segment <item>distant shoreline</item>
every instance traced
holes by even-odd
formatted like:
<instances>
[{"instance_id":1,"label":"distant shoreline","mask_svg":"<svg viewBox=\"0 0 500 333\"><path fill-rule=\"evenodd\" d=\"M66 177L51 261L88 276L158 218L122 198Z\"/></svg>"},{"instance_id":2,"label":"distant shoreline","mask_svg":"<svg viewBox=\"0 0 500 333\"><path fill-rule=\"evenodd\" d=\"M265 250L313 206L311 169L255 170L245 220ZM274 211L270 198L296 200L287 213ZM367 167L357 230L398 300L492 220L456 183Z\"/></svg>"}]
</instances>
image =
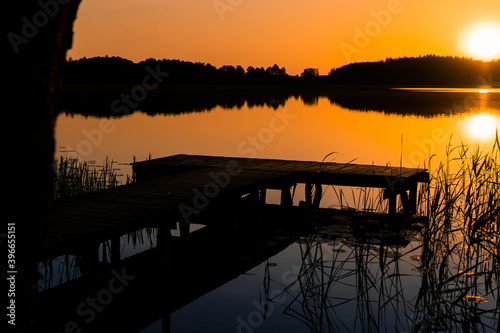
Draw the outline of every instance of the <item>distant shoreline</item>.
<instances>
[{"instance_id":1,"label":"distant shoreline","mask_svg":"<svg viewBox=\"0 0 500 333\"><path fill-rule=\"evenodd\" d=\"M318 92L327 91L332 92L339 91L387 91L397 89L421 89L468 88L473 89L482 87L479 85L475 86L471 85L377 85L361 84L357 85L351 84L347 85L345 84L323 83L325 84L242 84L238 85L230 84L162 84L155 88L153 92L191 92L195 91L226 92L262 92L299 91L314 91ZM84 91L99 92L112 92L129 91L137 85L132 84L63 84L62 91L67 93Z\"/></svg>"},{"instance_id":2,"label":"distant shoreline","mask_svg":"<svg viewBox=\"0 0 500 333\"><path fill-rule=\"evenodd\" d=\"M416 92L397 88L430 88L425 86L354 85L221 85L163 84L148 92L140 102L132 99L135 85L126 84L122 85L67 85L63 87L61 106L61 113L103 117L120 117L138 111L151 115L164 114L180 114L194 112L207 112L217 107L221 107L225 109L240 108L245 105L250 108L267 106L275 109L285 106L290 98L302 101L306 105L316 105L320 98L326 98L329 102L354 111L374 111L390 113L429 116L439 114L447 114L466 111L461 105L470 104L478 99L478 92L471 91L459 92L445 92L437 93L430 91ZM488 103L492 108L500 109L500 93L489 96ZM432 88L472 88L469 86L436 86Z\"/></svg>"},{"instance_id":3,"label":"distant shoreline","mask_svg":"<svg viewBox=\"0 0 500 333\"><path fill-rule=\"evenodd\" d=\"M500 86L500 61L483 62L465 58L449 57L427 56L393 59L389 58L376 62L354 63L331 69L329 75L319 75L318 70L314 68L307 68L300 76L287 74L286 69L277 65L256 68L249 66L246 70L240 66L223 66L219 68L205 63L197 63L172 59L150 59L137 63L118 57L106 57L84 58L77 60L68 60L65 66L63 80L68 85L85 85L89 88L95 84L104 87L115 84L129 86L146 84L149 88L167 85L172 90L183 90L180 88L222 90L268 90L299 89L303 90L318 89L353 90L377 90L398 87L467 87Z\"/></svg>"}]
</instances>

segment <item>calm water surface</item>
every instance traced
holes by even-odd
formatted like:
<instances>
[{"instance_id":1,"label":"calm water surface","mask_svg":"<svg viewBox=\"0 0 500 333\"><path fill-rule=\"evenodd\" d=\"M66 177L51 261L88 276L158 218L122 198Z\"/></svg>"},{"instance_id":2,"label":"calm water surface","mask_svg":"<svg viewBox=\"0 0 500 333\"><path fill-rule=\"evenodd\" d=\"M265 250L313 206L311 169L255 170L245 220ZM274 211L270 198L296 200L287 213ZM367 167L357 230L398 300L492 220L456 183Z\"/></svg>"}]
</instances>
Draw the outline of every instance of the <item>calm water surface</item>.
<instances>
[{"instance_id":1,"label":"calm water surface","mask_svg":"<svg viewBox=\"0 0 500 333\"><path fill-rule=\"evenodd\" d=\"M121 118L100 118L75 115L61 115L56 121L56 145L61 155L78 156L81 160L101 162L107 157L123 163L130 163L134 155L139 160L146 159L150 153L154 158L178 154L193 154L320 161L328 154L335 152L327 159L331 161L400 166L421 167L427 163L430 155L435 154L443 158L447 144L470 144L479 143L487 147L495 138L495 133L500 124L499 92L495 89L486 94L471 94L469 90L453 90L453 99L448 99L446 91L439 89L431 95L426 91L417 109L408 100L407 107L410 113L390 113L383 109L384 105L377 105L378 110L371 110L369 102L363 108L363 95L357 102L358 109L349 109L325 97L321 97L307 105L299 98L289 98L284 105L277 108L244 105L239 108L215 107L209 111L188 113L177 115L147 115L138 111ZM385 99L380 93L389 110L392 96ZM123 167L123 173L130 173L130 169ZM443 100L437 107L435 100ZM414 114L421 110L423 115ZM413 93L418 97L419 90Z\"/></svg>"},{"instance_id":2,"label":"calm water surface","mask_svg":"<svg viewBox=\"0 0 500 333\"><path fill-rule=\"evenodd\" d=\"M139 111L121 118L99 118L76 115L62 115L57 119L56 138L58 153L63 156L76 156L82 160L100 163L107 157L124 164L119 166L123 175L132 173L128 164L135 155L137 160L180 154L193 154L319 161L329 154L328 161L413 167L428 167L429 156L434 155L431 167L446 159L447 144L480 144L488 149L495 140L496 129L500 127L499 92L495 90L480 93L475 90L423 89L411 93L422 95L422 115L415 114L415 106L409 105L410 112L391 112L380 106L372 109L372 103L362 108L362 96L352 109L323 96L307 104L300 98L289 98L284 105L274 108L265 106L230 108L216 107L208 111L175 115L148 115ZM338 229L334 236L305 235L275 255L236 278L171 314L169 323L171 332L290 332L351 331L364 332L372 330L408 332L418 323L422 324L413 304L421 284L418 259L420 242L416 234L407 234L408 244L380 246L359 243L342 235ZM164 321L160 320L145 328L141 332L160 332ZM333 201L325 199L322 206L330 206ZM199 272L201 277L211 272ZM448 93L455 96L449 100Z\"/></svg>"}]
</instances>

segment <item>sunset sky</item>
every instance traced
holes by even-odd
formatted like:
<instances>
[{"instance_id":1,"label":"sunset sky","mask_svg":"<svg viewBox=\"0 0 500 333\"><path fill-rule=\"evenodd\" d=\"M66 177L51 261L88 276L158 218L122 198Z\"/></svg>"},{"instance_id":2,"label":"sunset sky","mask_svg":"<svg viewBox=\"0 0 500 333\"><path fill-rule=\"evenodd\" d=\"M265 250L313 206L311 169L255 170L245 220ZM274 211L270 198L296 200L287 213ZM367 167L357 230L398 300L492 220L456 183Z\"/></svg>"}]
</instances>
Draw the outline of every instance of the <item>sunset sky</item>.
<instances>
[{"instance_id":1,"label":"sunset sky","mask_svg":"<svg viewBox=\"0 0 500 333\"><path fill-rule=\"evenodd\" d=\"M266 67L276 64L286 68L288 74L300 74L304 68L313 67L319 69L320 74L327 74L330 69L352 62L381 60L390 57L415 56L430 54L474 57L486 60L500 57L500 0L463 1L451 0L359 0L351 1L329 0L140 0L82 0L74 28L75 33L73 47L68 53L68 57L120 56L136 62L149 58L182 60L209 63L217 67L224 65ZM480 25L487 25L486 29L481 30Z\"/></svg>"}]
</instances>

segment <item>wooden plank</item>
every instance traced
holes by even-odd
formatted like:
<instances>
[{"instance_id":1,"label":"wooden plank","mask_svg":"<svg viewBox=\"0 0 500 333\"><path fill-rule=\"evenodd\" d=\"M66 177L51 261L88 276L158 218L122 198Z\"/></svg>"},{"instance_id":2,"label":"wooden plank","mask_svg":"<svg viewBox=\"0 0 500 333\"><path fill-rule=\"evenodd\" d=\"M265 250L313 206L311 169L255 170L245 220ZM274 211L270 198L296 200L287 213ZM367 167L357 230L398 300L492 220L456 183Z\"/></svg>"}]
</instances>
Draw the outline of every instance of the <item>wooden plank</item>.
<instances>
[{"instance_id":1,"label":"wooden plank","mask_svg":"<svg viewBox=\"0 0 500 333\"><path fill-rule=\"evenodd\" d=\"M62 247L77 247L85 244L86 240L101 241L115 233L140 227L151 221L149 224L161 225L164 218L166 224L168 215L174 218L179 217L179 205L184 203L189 205L193 203L196 189L202 193L207 190L216 191L216 197L208 199L210 203L253 192L261 191L261 199L265 197L265 188L278 188L285 189L295 182L317 184L319 194L321 185L345 185L389 188L396 181L406 182L411 189L409 210L414 211L415 184L429 180L426 170L418 169L346 163L284 160L276 159L251 159L240 157L189 155L180 154L172 156L138 162L131 164L147 173L147 167L156 168L167 174L162 176L160 171L156 178L72 198L55 201L51 225L49 227L49 252L62 251ZM227 168L230 162L239 168L238 174L229 174ZM395 208L395 193L389 197L391 213ZM307 200L309 204L317 204L319 197L315 200L309 196ZM284 190L283 201L289 204L288 195ZM220 179L214 179L213 174L225 176Z\"/></svg>"}]
</instances>

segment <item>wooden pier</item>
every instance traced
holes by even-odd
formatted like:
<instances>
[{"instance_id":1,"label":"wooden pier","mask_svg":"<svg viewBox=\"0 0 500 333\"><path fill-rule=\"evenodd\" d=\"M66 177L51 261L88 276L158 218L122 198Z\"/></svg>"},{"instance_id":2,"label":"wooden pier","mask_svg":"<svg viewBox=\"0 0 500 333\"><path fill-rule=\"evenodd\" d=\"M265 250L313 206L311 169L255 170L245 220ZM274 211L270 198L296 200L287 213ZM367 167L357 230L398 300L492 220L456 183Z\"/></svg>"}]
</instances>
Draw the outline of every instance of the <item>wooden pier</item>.
<instances>
[{"instance_id":1,"label":"wooden pier","mask_svg":"<svg viewBox=\"0 0 500 333\"><path fill-rule=\"evenodd\" d=\"M146 227L166 227L173 228L177 221L182 226L187 226L190 221L196 221L205 211L215 207L231 208L243 200L265 204L267 189L281 189L281 206L292 206L292 188L296 183L305 184L305 200L300 204L304 206L319 207L324 185L384 188L384 199L388 200L389 214L397 213L397 196L401 198L403 214L410 215L416 212L418 184L428 182L429 178L427 170L383 166L268 159L255 159L191 155L176 155L168 157L137 162L132 165L137 182L110 189L55 201L44 256L48 258L67 253L81 253L82 249L95 248L98 244L129 232Z\"/></svg>"}]
</instances>

